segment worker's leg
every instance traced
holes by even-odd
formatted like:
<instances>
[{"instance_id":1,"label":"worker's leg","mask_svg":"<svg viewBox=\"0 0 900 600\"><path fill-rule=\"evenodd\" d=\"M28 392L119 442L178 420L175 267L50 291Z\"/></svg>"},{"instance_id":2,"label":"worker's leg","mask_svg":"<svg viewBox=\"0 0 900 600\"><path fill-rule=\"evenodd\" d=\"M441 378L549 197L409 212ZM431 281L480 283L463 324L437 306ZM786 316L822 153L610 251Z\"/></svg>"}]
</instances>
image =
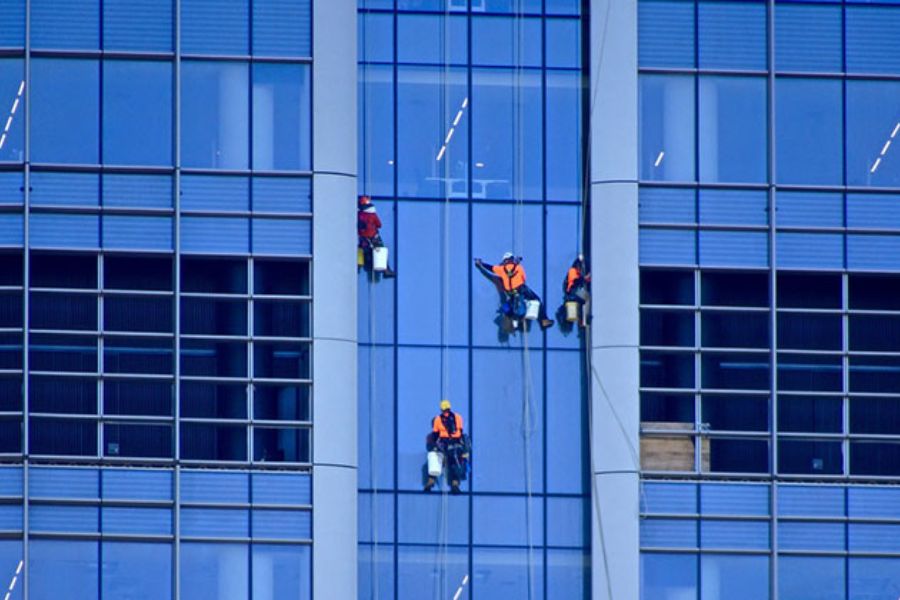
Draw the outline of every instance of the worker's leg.
<instances>
[{"instance_id":1,"label":"worker's leg","mask_svg":"<svg viewBox=\"0 0 900 600\"><path fill-rule=\"evenodd\" d=\"M530 288L526 285L523 284L519 289L520 292L526 300L535 300L540 303L538 316L540 323L543 328L549 327L553 324L553 320L549 319L546 312L546 306L538 295Z\"/></svg>"}]
</instances>

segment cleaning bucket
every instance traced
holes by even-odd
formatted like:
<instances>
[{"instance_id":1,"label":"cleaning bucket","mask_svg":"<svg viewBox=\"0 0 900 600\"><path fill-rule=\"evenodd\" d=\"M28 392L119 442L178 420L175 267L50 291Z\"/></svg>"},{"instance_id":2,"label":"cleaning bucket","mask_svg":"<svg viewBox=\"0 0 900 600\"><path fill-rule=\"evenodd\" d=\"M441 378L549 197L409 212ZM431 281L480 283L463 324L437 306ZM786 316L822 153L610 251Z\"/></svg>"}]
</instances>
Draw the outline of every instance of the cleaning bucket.
<instances>
[{"instance_id":1,"label":"cleaning bucket","mask_svg":"<svg viewBox=\"0 0 900 600\"><path fill-rule=\"evenodd\" d=\"M525 318L529 320L536 320L538 317L540 309L540 301L536 300L527 300L526 305L527 307L526 311Z\"/></svg>"},{"instance_id":2,"label":"cleaning bucket","mask_svg":"<svg viewBox=\"0 0 900 600\"><path fill-rule=\"evenodd\" d=\"M574 301L565 301L566 320L569 322L576 322L578 319L578 302Z\"/></svg>"},{"instance_id":3,"label":"cleaning bucket","mask_svg":"<svg viewBox=\"0 0 900 600\"><path fill-rule=\"evenodd\" d=\"M384 271L387 269L388 257L388 251L387 247L382 246L372 248L372 262L374 271Z\"/></svg>"},{"instance_id":4,"label":"cleaning bucket","mask_svg":"<svg viewBox=\"0 0 900 600\"><path fill-rule=\"evenodd\" d=\"M442 472L442 456L439 452L432 450L427 453L427 463L428 475L432 477L440 477Z\"/></svg>"}]
</instances>

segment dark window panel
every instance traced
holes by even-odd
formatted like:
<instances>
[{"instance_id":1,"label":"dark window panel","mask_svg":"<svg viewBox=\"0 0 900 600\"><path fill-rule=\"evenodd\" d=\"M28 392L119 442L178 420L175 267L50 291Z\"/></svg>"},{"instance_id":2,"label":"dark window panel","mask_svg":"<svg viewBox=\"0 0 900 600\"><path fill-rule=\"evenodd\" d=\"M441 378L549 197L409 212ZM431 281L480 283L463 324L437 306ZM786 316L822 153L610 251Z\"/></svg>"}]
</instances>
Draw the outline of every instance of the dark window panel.
<instances>
[{"instance_id":1,"label":"dark window panel","mask_svg":"<svg viewBox=\"0 0 900 600\"><path fill-rule=\"evenodd\" d=\"M22 453L22 424L20 419L0 419L0 453Z\"/></svg>"},{"instance_id":2,"label":"dark window panel","mask_svg":"<svg viewBox=\"0 0 900 600\"><path fill-rule=\"evenodd\" d=\"M849 308L857 310L900 310L900 275L849 274Z\"/></svg>"},{"instance_id":3,"label":"dark window panel","mask_svg":"<svg viewBox=\"0 0 900 600\"><path fill-rule=\"evenodd\" d=\"M173 388L171 382L162 381L105 380L104 385L104 413L118 415L173 416Z\"/></svg>"},{"instance_id":4,"label":"dark window panel","mask_svg":"<svg viewBox=\"0 0 900 600\"><path fill-rule=\"evenodd\" d=\"M32 334L30 342L30 366L33 371L91 372L97 372L97 339L92 337Z\"/></svg>"},{"instance_id":5,"label":"dark window panel","mask_svg":"<svg viewBox=\"0 0 900 600\"><path fill-rule=\"evenodd\" d=\"M254 455L254 461L261 462L310 462L310 430L306 429L282 428L267 428L255 427L253 433Z\"/></svg>"},{"instance_id":6,"label":"dark window panel","mask_svg":"<svg viewBox=\"0 0 900 600\"><path fill-rule=\"evenodd\" d=\"M803 355L779 353L778 360L778 387L783 390L804 391L842 391L842 361L841 356Z\"/></svg>"},{"instance_id":7,"label":"dark window panel","mask_svg":"<svg viewBox=\"0 0 900 600\"><path fill-rule=\"evenodd\" d=\"M242 461L247 460L247 435L245 426L225 425L218 425L202 423L181 423L181 458L189 460L219 460Z\"/></svg>"},{"instance_id":8,"label":"dark window panel","mask_svg":"<svg viewBox=\"0 0 900 600\"><path fill-rule=\"evenodd\" d=\"M254 377L261 378L272 378L303 379L309 377L310 367L310 348L308 344L266 343L256 342L254 346Z\"/></svg>"},{"instance_id":9,"label":"dark window panel","mask_svg":"<svg viewBox=\"0 0 900 600\"><path fill-rule=\"evenodd\" d=\"M257 300L254 304L254 335L259 336L286 337L310 337L310 304L306 302L261 301Z\"/></svg>"},{"instance_id":10,"label":"dark window panel","mask_svg":"<svg viewBox=\"0 0 900 600\"><path fill-rule=\"evenodd\" d=\"M0 378L0 412L17 412L22 411L22 398L23 390L21 377Z\"/></svg>"},{"instance_id":11,"label":"dark window panel","mask_svg":"<svg viewBox=\"0 0 900 600\"><path fill-rule=\"evenodd\" d=\"M29 408L31 412L44 413L75 414L96 414L98 409L97 402L97 382L92 379L31 377L29 389Z\"/></svg>"},{"instance_id":12,"label":"dark window panel","mask_svg":"<svg viewBox=\"0 0 900 600\"><path fill-rule=\"evenodd\" d=\"M97 298L93 295L78 294L40 293L31 292L30 327L34 329L49 329L97 331Z\"/></svg>"},{"instance_id":13,"label":"dark window panel","mask_svg":"<svg viewBox=\"0 0 900 600\"><path fill-rule=\"evenodd\" d=\"M778 347L787 349L830 350L840 350L842 346L842 317L838 314L833 315L792 313L780 312L777 317Z\"/></svg>"},{"instance_id":14,"label":"dark window panel","mask_svg":"<svg viewBox=\"0 0 900 600\"><path fill-rule=\"evenodd\" d=\"M31 254L31 276L30 285L36 287L86 289L96 289L98 280L97 275L97 260L95 256L79 254L56 254L35 253Z\"/></svg>"},{"instance_id":15,"label":"dark window panel","mask_svg":"<svg viewBox=\"0 0 900 600\"><path fill-rule=\"evenodd\" d=\"M226 293L241 294L247 292L247 270L246 261L239 259L218 258L214 259L204 258L193 258L183 257L181 275L183 292L214 293Z\"/></svg>"},{"instance_id":16,"label":"dark window panel","mask_svg":"<svg viewBox=\"0 0 900 600\"><path fill-rule=\"evenodd\" d=\"M22 362L23 347L21 334L0 334L0 369L22 369ZM34 364L31 369L35 369Z\"/></svg>"},{"instance_id":17,"label":"dark window panel","mask_svg":"<svg viewBox=\"0 0 900 600\"><path fill-rule=\"evenodd\" d=\"M702 384L704 388L765 390L769 388L769 354L749 353L703 353L702 358Z\"/></svg>"},{"instance_id":18,"label":"dark window panel","mask_svg":"<svg viewBox=\"0 0 900 600\"><path fill-rule=\"evenodd\" d=\"M21 252L0 252L0 285L5 286L23 286L23 278L24 264ZM32 261L37 255L32 255ZM35 285L33 281L31 285Z\"/></svg>"},{"instance_id":19,"label":"dark window panel","mask_svg":"<svg viewBox=\"0 0 900 600\"><path fill-rule=\"evenodd\" d=\"M9 293L0 293L0 327L5 328L22 328L24 311L21 292L11 292Z\"/></svg>"},{"instance_id":20,"label":"dark window panel","mask_svg":"<svg viewBox=\"0 0 900 600\"><path fill-rule=\"evenodd\" d=\"M173 341L165 339L126 338L107 338L104 347L104 366L106 371L110 373L134 373L171 375L174 371L173 354Z\"/></svg>"},{"instance_id":21,"label":"dark window panel","mask_svg":"<svg viewBox=\"0 0 900 600\"><path fill-rule=\"evenodd\" d=\"M254 264L254 293L261 295L267 294L278 295L308 295L310 288L310 274L309 261L271 260L256 260Z\"/></svg>"},{"instance_id":22,"label":"dark window panel","mask_svg":"<svg viewBox=\"0 0 900 600\"><path fill-rule=\"evenodd\" d=\"M833 475L842 474L843 454L840 442L795 440L779 439L778 467L779 472L787 474Z\"/></svg>"},{"instance_id":23,"label":"dark window panel","mask_svg":"<svg viewBox=\"0 0 900 600\"><path fill-rule=\"evenodd\" d=\"M888 397L850 397L849 404L850 433L857 434L865 433L874 434L900 435L900 398Z\"/></svg>"},{"instance_id":24,"label":"dark window panel","mask_svg":"<svg viewBox=\"0 0 900 600\"><path fill-rule=\"evenodd\" d=\"M110 457L161 458L169 458L173 456L172 425L124 424L115 424L109 423L104 425L104 455Z\"/></svg>"},{"instance_id":25,"label":"dark window panel","mask_svg":"<svg viewBox=\"0 0 900 600\"><path fill-rule=\"evenodd\" d=\"M702 399L702 422L712 430L743 431L767 431L769 427L769 398L765 396L741 396L709 395L703 394Z\"/></svg>"},{"instance_id":26,"label":"dark window panel","mask_svg":"<svg viewBox=\"0 0 900 600\"><path fill-rule=\"evenodd\" d=\"M897 393L900 388L900 358L895 357L857 356L851 356L849 367L849 386L851 392Z\"/></svg>"},{"instance_id":27,"label":"dark window panel","mask_svg":"<svg viewBox=\"0 0 900 600\"><path fill-rule=\"evenodd\" d=\"M173 332L174 319L172 307L172 298L166 297L131 296L106 296L104 302L104 328L108 331L128 331L169 333Z\"/></svg>"},{"instance_id":28,"label":"dark window panel","mask_svg":"<svg viewBox=\"0 0 900 600\"><path fill-rule=\"evenodd\" d=\"M874 315L850 315L849 320L849 350L854 351L884 351L895 352L900 351L900 316Z\"/></svg>"},{"instance_id":29,"label":"dark window panel","mask_svg":"<svg viewBox=\"0 0 900 600\"><path fill-rule=\"evenodd\" d=\"M819 308L823 309L832 308L839 309L842 305L842 287L840 274L818 274L779 272L777 276L777 303L780 308Z\"/></svg>"},{"instance_id":30,"label":"dark window panel","mask_svg":"<svg viewBox=\"0 0 900 600\"><path fill-rule=\"evenodd\" d=\"M254 418L260 420L287 420L304 421L310 419L310 388L306 386L274 385L262 385L256 384L254 391Z\"/></svg>"},{"instance_id":31,"label":"dark window panel","mask_svg":"<svg viewBox=\"0 0 900 600\"><path fill-rule=\"evenodd\" d=\"M247 345L243 342L220 342L193 340L183 340L181 349L182 375L190 376L246 377L247 373Z\"/></svg>"},{"instance_id":32,"label":"dark window panel","mask_svg":"<svg viewBox=\"0 0 900 600\"><path fill-rule=\"evenodd\" d=\"M728 439L713 438L709 440L710 448L710 472L762 473L769 471L769 459L768 442L763 440Z\"/></svg>"},{"instance_id":33,"label":"dark window panel","mask_svg":"<svg viewBox=\"0 0 900 600\"><path fill-rule=\"evenodd\" d=\"M719 312L703 311L701 321L702 345L709 347L756 348L767 348L769 344L769 313L757 313Z\"/></svg>"},{"instance_id":34,"label":"dark window panel","mask_svg":"<svg viewBox=\"0 0 900 600\"><path fill-rule=\"evenodd\" d=\"M679 270L675 271L643 269L640 274L640 303L645 304L659 304L690 305L694 304L694 276L692 271Z\"/></svg>"},{"instance_id":35,"label":"dark window panel","mask_svg":"<svg viewBox=\"0 0 900 600\"><path fill-rule=\"evenodd\" d=\"M232 301L209 298L182 298L181 334L229 335L247 335L247 304L245 300Z\"/></svg>"},{"instance_id":36,"label":"dark window panel","mask_svg":"<svg viewBox=\"0 0 900 600\"><path fill-rule=\"evenodd\" d=\"M97 454L97 424L93 421L75 421L56 419L31 419L29 428L30 444L30 454L73 456L92 456Z\"/></svg>"},{"instance_id":37,"label":"dark window panel","mask_svg":"<svg viewBox=\"0 0 900 600\"><path fill-rule=\"evenodd\" d=\"M804 433L840 433L843 429L842 399L837 397L818 397L779 395L778 400L778 427L780 431Z\"/></svg>"},{"instance_id":38,"label":"dark window panel","mask_svg":"<svg viewBox=\"0 0 900 600\"><path fill-rule=\"evenodd\" d=\"M764 272L702 272L701 277L701 290L702 304L716 306L733 306L764 307L768 305L769 295L769 289L768 274Z\"/></svg>"},{"instance_id":39,"label":"dark window panel","mask_svg":"<svg viewBox=\"0 0 900 600\"><path fill-rule=\"evenodd\" d=\"M695 344L694 335L694 313L685 311L663 311L643 309L640 315L640 341L642 345L657 346L682 346L691 347Z\"/></svg>"},{"instance_id":40,"label":"dark window panel","mask_svg":"<svg viewBox=\"0 0 900 600\"><path fill-rule=\"evenodd\" d=\"M694 355L690 353L663 353L642 351L641 355L640 372L640 383L642 387L658 387L689 388L694 387Z\"/></svg>"},{"instance_id":41,"label":"dark window panel","mask_svg":"<svg viewBox=\"0 0 900 600\"><path fill-rule=\"evenodd\" d=\"M246 384L220 384L207 382L183 381L181 385L181 416L191 418L242 419L247 418Z\"/></svg>"},{"instance_id":42,"label":"dark window panel","mask_svg":"<svg viewBox=\"0 0 900 600\"><path fill-rule=\"evenodd\" d=\"M173 261L171 257L151 257L135 255L107 255L104 259L104 287L108 289L165 291L173 291Z\"/></svg>"},{"instance_id":43,"label":"dark window panel","mask_svg":"<svg viewBox=\"0 0 900 600\"><path fill-rule=\"evenodd\" d=\"M900 444L870 441L853 441L850 445L850 471L852 475L896 476L900 474Z\"/></svg>"}]
</instances>

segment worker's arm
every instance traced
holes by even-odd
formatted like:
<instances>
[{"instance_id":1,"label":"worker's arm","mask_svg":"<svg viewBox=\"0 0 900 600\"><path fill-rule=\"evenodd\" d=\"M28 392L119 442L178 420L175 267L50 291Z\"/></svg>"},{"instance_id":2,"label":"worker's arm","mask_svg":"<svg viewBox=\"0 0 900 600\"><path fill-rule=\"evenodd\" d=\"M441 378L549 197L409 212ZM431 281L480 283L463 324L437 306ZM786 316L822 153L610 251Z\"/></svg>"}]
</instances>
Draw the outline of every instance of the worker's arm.
<instances>
[{"instance_id":1,"label":"worker's arm","mask_svg":"<svg viewBox=\"0 0 900 600\"><path fill-rule=\"evenodd\" d=\"M501 279L492 271L493 265L483 262L481 259L477 258L475 260L475 265L483 275L495 283Z\"/></svg>"}]
</instances>

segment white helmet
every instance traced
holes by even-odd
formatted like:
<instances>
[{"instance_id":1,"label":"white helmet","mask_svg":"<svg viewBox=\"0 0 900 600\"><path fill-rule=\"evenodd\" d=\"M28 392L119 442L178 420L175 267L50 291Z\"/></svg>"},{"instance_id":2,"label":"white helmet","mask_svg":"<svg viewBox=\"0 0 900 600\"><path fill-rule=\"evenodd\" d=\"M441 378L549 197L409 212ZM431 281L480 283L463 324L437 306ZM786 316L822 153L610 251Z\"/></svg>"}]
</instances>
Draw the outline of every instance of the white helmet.
<instances>
[{"instance_id":1,"label":"white helmet","mask_svg":"<svg viewBox=\"0 0 900 600\"><path fill-rule=\"evenodd\" d=\"M505 252L502 257L502 261L513 260L514 256L512 252Z\"/></svg>"}]
</instances>

